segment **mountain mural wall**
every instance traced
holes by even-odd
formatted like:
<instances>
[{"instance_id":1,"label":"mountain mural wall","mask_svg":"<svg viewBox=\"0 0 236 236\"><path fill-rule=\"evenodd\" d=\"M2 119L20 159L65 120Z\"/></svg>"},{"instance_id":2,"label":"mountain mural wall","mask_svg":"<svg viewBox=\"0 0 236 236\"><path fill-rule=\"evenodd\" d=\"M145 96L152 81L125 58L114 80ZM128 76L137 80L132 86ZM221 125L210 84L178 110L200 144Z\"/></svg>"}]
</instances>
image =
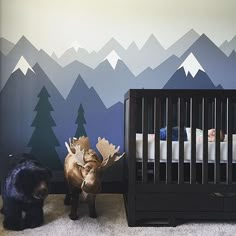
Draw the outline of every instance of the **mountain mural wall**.
<instances>
[{"instance_id":1,"label":"mountain mural wall","mask_svg":"<svg viewBox=\"0 0 236 236\"><path fill-rule=\"evenodd\" d=\"M192 29L184 35L169 48L164 49L155 36L151 35L140 50L133 41L126 50L114 37L108 41L99 51L90 53L81 47L77 50L70 48L59 57L54 53L49 56L43 49L39 50L23 35L15 45L5 38L0 39L0 131L0 142L1 152L0 169L3 168L8 155L17 152L37 152L43 148L37 142L41 144L43 139L50 139L50 152L40 152L39 159L46 165L55 170L62 170L66 151L64 143L68 138L80 133L84 133L90 137L92 147L95 148L98 136L105 137L111 142L120 146L123 151L123 102L124 94L131 88L188 89L194 88L207 89L236 89L236 36L230 41L225 41L219 48L205 34L200 35ZM122 177L122 162L113 167L111 180Z\"/></svg>"}]
</instances>

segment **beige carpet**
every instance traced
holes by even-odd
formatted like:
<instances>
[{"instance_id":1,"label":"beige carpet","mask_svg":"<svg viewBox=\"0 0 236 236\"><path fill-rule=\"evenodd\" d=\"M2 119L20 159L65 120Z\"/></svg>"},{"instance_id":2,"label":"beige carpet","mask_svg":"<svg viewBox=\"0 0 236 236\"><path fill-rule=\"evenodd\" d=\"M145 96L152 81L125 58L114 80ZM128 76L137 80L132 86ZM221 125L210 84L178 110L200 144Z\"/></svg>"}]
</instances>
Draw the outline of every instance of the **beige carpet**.
<instances>
[{"instance_id":1,"label":"beige carpet","mask_svg":"<svg viewBox=\"0 0 236 236\"><path fill-rule=\"evenodd\" d=\"M3 229L2 224L3 217L0 213L0 236L23 235L40 236L48 236L46 235L55 236L65 235L74 236L72 235L81 236L107 236L145 236L143 235L152 236L194 236L192 235L201 236L205 235L208 236L236 236L236 223L186 223L175 228L169 227L137 227L129 228L127 225L122 195L110 194L102 194L97 197L96 205L97 207L98 219L92 219L88 217L88 211L86 203L82 203L79 208L79 219L76 221L71 221L68 216L69 211L69 207L64 207L63 202L64 195L50 195L46 200L44 209L45 217L45 223L43 226L33 229L29 229L19 232L7 231ZM0 199L0 207L2 204L1 197Z\"/></svg>"}]
</instances>

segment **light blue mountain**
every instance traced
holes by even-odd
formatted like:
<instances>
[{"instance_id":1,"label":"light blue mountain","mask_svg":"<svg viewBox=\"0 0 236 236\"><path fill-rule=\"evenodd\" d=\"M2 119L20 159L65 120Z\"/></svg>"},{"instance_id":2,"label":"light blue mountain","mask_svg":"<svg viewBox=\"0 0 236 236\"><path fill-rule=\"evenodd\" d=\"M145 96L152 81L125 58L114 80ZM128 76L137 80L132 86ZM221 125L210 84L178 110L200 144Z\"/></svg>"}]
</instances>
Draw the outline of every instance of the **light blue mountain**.
<instances>
[{"instance_id":1,"label":"light blue mountain","mask_svg":"<svg viewBox=\"0 0 236 236\"><path fill-rule=\"evenodd\" d=\"M77 52L74 48L70 48L64 52L60 58L53 56L53 59L57 61L63 67L76 60L92 68L96 68L112 51L115 51L123 62L125 63L132 73L136 76L149 67L153 69L159 65L172 55L180 56L196 41L199 36L192 28L184 35L166 50L162 46L155 36L152 33L140 50L135 43L136 42L132 42L126 50L115 38L111 38L100 50L96 52L94 51L90 53L86 50L80 47Z\"/></svg>"},{"instance_id":2,"label":"light blue mountain","mask_svg":"<svg viewBox=\"0 0 236 236\"><path fill-rule=\"evenodd\" d=\"M111 66L107 59L97 67L87 75L83 76L84 80L89 87L93 86L108 109L111 106L119 101L123 102L124 95L128 89L134 87L136 82L135 76L131 72L127 66L120 60L118 60L115 69Z\"/></svg>"},{"instance_id":3,"label":"light blue mountain","mask_svg":"<svg viewBox=\"0 0 236 236\"><path fill-rule=\"evenodd\" d=\"M111 38L98 52L98 58L100 62L104 60L107 56L107 55L114 50L121 58L123 58L125 54L125 49L120 45L115 38Z\"/></svg>"},{"instance_id":4,"label":"light blue mountain","mask_svg":"<svg viewBox=\"0 0 236 236\"><path fill-rule=\"evenodd\" d=\"M5 55L6 55L11 51L14 46L14 44L8 40L2 37L0 39L0 52L1 52Z\"/></svg>"},{"instance_id":5,"label":"light blue mountain","mask_svg":"<svg viewBox=\"0 0 236 236\"><path fill-rule=\"evenodd\" d=\"M138 75L136 81L137 79L137 87L140 88L144 88L155 89L153 88L159 89L163 87L170 78L175 72L178 67L180 66L181 62L178 57L174 56L171 56L165 61L160 65L154 69L148 68Z\"/></svg>"},{"instance_id":6,"label":"light blue mountain","mask_svg":"<svg viewBox=\"0 0 236 236\"><path fill-rule=\"evenodd\" d=\"M236 35L229 41L225 40L222 44L221 46L220 44L220 48L228 57L232 52L233 50L236 51Z\"/></svg>"},{"instance_id":7,"label":"light blue mountain","mask_svg":"<svg viewBox=\"0 0 236 236\"><path fill-rule=\"evenodd\" d=\"M170 46L166 51L167 57L171 56L172 55L176 55L178 57L182 56L183 53L198 39L200 35L193 29L191 29L179 39Z\"/></svg>"}]
</instances>

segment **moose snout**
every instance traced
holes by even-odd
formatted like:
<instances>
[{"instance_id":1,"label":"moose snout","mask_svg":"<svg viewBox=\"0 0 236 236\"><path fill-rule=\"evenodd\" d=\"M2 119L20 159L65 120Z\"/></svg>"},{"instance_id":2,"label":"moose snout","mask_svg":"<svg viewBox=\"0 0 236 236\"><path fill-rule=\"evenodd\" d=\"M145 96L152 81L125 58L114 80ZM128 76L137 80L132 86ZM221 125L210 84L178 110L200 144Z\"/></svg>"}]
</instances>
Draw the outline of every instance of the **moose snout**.
<instances>
[{"instance_id":1,"label":"moose snout","mask_svg":"<svg viewBox=\"0 0 236 236\"><path fill-rule=\"evenodd\" d=\"M88 181L90 180L84 180L81 187L83 191L85 191L87 193L95 193L93 194L99 193L101 189L101 185L100 182L96 181L98 182Z\"/></svg>"}]
</instances>

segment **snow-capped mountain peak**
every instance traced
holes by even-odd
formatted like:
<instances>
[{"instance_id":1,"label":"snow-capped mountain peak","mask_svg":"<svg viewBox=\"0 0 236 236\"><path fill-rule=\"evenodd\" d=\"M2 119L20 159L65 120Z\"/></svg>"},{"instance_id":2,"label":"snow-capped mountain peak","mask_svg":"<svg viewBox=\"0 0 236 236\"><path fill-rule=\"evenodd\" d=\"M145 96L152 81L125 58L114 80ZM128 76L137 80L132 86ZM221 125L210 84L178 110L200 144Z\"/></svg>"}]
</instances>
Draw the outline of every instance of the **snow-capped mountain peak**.
<instances>
[{"instance_id":1,"label":"snow-capped mountain peak","mask_svg":"<svg viewBox=\"0 0 236 236\"><path fill-rule=\"evenodd\" d=\"M113 68L114 69L115 69L117 62L120 58L118 55L115 51L116 50L112 50L108 55L103 61L106 60L110 61L109 62Z\"/></svg>"},{"instance_id":2,"label":"snow-capped mountain peak","mask_svg":"<svg viewBox=\"0 0 236 236\"><path fill-rule=\"evenodd\" d=\"M35 73L34 71L27 61L24 57L25 56L21 56L15 67L12 72L12 73L18 69L20 69L23 73L25 76L26 74L28 70L28 69Z\"/></svg>"},{"instance_id":3,"label":"snow-capped mountain peak","mask_svg":"<svg viewBox=\"0 0 236 236\"><path fill-rule=\"evenodd\" d=\"M186 77L189 72L192 75L193 79L199 70L206 72L204 71L206 70L204 70L199 62L193 54L194 53L190 53L186 59L184 61L179 67L178 69L182 67L183 67L186 75Z\"/></svg>"}]
</instances>

